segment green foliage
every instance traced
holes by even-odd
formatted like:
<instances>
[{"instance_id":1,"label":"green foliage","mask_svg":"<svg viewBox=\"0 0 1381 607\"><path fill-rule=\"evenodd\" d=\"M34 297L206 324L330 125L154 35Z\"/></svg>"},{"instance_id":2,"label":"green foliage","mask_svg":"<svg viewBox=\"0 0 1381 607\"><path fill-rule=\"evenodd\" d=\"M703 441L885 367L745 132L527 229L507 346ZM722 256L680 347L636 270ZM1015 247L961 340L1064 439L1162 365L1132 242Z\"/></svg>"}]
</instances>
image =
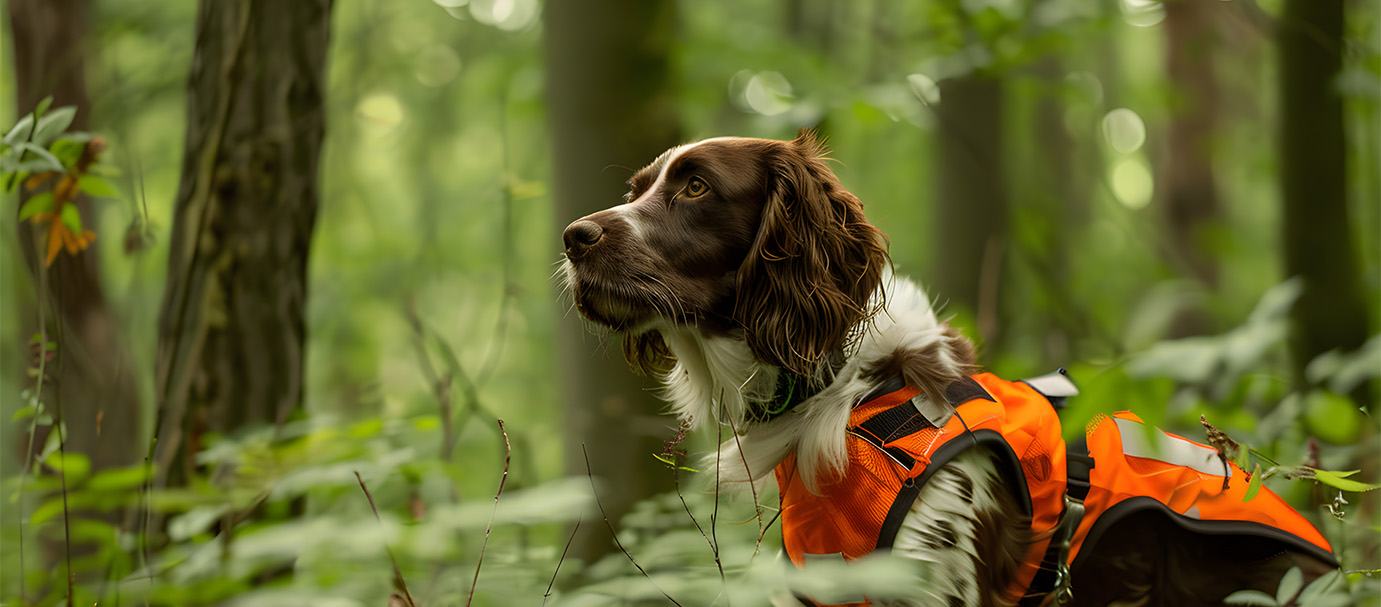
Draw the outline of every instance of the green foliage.
<instances>
[{"instance_id":1,"label":"green foliage","mask_svg":"<svg viewBox=\"0 0 1381 607\"><path fill-rule=\"evenodd\" d=\"M587 478L566 470L554 322L563 306L549 277L559 244L552 204L537 1L337 2L334 9L322 206L313 246L308 320L307 420L210 439L186 488L150 490L147 467L110 468L63 449L52 389L33 386L57 346L52 335L37 335L33 361L0 356L0 400L5 436L39 438L28 467L19 448L0 449L5 517L0 526L0 601L58 605L65 595L64 538L70 536L78 604L381 605L393 593L392 558L421 605L464 605L499 477L501 448L489 418L501 414L514 437L513 478L499 505L476 595L476 605L541 604L575 520L584 534L608 538ZM1278 274L1277 160L1268 141L1276 116L1270 44L1278 2L1232 14L1232 45L1216 55L1226 107L1212 144L1225 215L1202 235L1221 270L1218 285L1187 281L1161 235L1159 160L1178 90L1161 66L1163 6L1155 2L805 2L806 28L787 24L780 1L680 3L673 104L688 138L726 134L783 137L806 125L825 129L842 179L889 237L898 272L926 282L946 257L933 246L935 140L945 128L932 112L941 79L978 71L1005 81L1009 126L1005 152L1014 206L998 315L1003 335L983 345L985 366L1012 378L1065 365L1083 390L1061 415L1068 439L1099 413L1131 408L1150 423L1198 439L1202 414L1242 443L1237 462L1252 471L1251 495L1268 486L1316 521L1342 556L1347 573L1233 598L1239 604L1307 605L1362 604L1378 596L1375 470L1364 466L1378 423L1363 407L1381 374L1381 333L1356 352L1332 351L1310 362L1306 378L1292 378L1287 360L1288 313L1301 285ZM44 186L0 217L7 234L44 215L70 232L99 234L99 265L146 396L153 394L153 347L170 238L166 236L181 167L185 76L193 57L195 4L112 0L93 4L90 122L115 142L117 170L99 165L76 176L77 188L91 197L120 199L84 214ZM549 605L665 604L663 591L685 604L756 605L787 592L889 594L923 571L886 561L804 575L781 566L777 528L763 532L746 496L715 495L696 471L673 459L666 472L682 474L683 495L651 496L613 526L646 577L617 549L592 563L564 559ZM16 123L0 141L0 184L11 193L42 172L70 173L94 138L70 131L74 108L5 108ZM1348 102L1352 167L1377 167L1381 65L1376 8L1353 3L1346 68L1337 86ZM1355 169L1352 187L1365 287L1373 300L1381 284L1381 173ZM0 342L20 345L31 337L18 302L36 301L17 246L3 246L0 265L7 272ZM433 383L416 360L407 309L428 322L427 350L454 384L454 428L448 437ZM1070 176L1048 175L1042 162L1057 150L1039 135L1046 104L1072 141ZM1143 207L1126 199L1126 166L1145 171ZM942 311L972 335L978 312L950 305ZM1171 339L1186 312L1203 319L1195 337ZM380 507L376 522L354 477L361 474ZM167 534L143 536L142 507ZM1084 189L1071 200L1054 186L1067 178ZM686 450L703 453L712 437L691 437ZM608 350L592 337L581 352L598 357ZM9 76L0 78L0 105L13 97ZM776 499L770 488L760 498L766 520ZM1078 221L1060 220L1065 207L1078 208Z\"/></svg>"}]
</instances>

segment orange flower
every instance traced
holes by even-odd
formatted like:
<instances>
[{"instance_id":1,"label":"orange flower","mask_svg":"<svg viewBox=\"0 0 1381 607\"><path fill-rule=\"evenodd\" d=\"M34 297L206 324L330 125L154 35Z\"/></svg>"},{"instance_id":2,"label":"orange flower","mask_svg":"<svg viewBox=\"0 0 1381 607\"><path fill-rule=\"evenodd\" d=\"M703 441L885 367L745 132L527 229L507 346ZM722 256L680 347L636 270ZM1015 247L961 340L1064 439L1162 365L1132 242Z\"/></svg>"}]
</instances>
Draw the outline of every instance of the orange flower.
<instances>
[{"instance_id":1,"label":"orange flower","mask_svg":"<svg viewBox=\"0 0 1381 607\"><path fill-rule=\"evenodd\" d=\"M50 212L41 212L34 215L31 220L36 225L41 225L44 221L48 223L46 247L45 267L51 267L59 252L65 248L69 254L74 255L83 250L87 249L95 239L95 234L90 230L79 228L77 232L58 214ZM75 214L75 206L71 211ZM65 212L68 205L64 205Z\"/></svg>"}]
</instances>

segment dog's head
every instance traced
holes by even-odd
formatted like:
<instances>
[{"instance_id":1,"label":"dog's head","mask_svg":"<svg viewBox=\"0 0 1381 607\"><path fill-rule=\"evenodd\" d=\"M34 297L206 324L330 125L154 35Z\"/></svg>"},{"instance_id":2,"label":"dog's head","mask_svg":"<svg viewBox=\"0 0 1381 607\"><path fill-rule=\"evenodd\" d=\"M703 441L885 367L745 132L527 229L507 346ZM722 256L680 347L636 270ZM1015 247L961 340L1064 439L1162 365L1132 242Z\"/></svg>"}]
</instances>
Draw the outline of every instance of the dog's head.
<instances>
[{"instance_id":1,"label":"dog's head","mask_svg":"<svg viewBox=\"0 0 1381 607\"><path fill-rule=\"evenodd\" d=\"M578 309L586 318L628 335L625 350L635 367L660 368L668 361L656 329L670 324L692 326L705 333L740 335L759 360L812 378L824 360L848 341L851 329L873 312L872 297L889 262L885 237L865 219L860 201L842 186L825 161L825 149L809 131L789 141L743 138L715 138L670 149L632 177L624 203L576 220L564 230L566 273Z\"/></svg>"}]
</instances>

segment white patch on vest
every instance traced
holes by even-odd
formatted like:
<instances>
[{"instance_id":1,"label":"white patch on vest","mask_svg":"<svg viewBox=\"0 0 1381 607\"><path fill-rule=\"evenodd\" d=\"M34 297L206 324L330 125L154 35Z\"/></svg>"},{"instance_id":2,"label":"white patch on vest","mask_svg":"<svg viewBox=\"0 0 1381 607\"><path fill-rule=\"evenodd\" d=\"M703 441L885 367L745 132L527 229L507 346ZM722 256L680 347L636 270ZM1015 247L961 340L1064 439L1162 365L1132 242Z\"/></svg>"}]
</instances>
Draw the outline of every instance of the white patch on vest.
<instances>
[{"instance_id":1,"label":"white patch on vest","mask_svg":"<svg viewBox=\"0 0 1381 607\"><path fill-rule=\"evenodd\" d=\"M1048 398L1065 398L1078 395L1079 391L1077 387L1065 374L1057 372L1022 380L1044 396Z\"/></svg>"},{"instance_id":2,"label":"white patch on vest","mask_svg":"<svg viewBox=\"0 0 1381 607\"><path fill-rule=\"evenodd\" d=\"M918 605L978 605L982 602L977 574L982 566L977 539L980 513L990 512L999 508L997 492L1003 490L999 474L988 453L979 449L970 449L957 456L934 473L924 486L898 531L892 549L893 554L927 563L922 573L923 588L917 590L923 595L913 602ZM965 500L964 487L972 487L972 500Z\"/></svg>"},{"instance_id":3,"label":"white patch on vest","mask_svg":"<svg viewBox=\"0 0 1381 607\"><path fill-rule=\"evenodd\" d=\"M1187 467L1204 474L1221 477L1232 475L1231 467L1224 465L1216 450L1196 444L1187 440L1169 435L1157 429L1148 435L1146 426L1132 420L1113 417L1118 429L1124 455L1152 460Z\"/></svg>"}]
</instances>

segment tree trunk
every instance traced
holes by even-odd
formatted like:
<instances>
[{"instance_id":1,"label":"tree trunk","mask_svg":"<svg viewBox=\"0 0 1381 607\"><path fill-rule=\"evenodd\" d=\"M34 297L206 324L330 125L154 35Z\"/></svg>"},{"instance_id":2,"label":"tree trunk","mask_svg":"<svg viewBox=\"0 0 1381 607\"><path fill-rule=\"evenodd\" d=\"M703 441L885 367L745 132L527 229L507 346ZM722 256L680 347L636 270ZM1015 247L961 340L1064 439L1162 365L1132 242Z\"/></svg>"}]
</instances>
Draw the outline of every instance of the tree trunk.
<instances>
[{"instance_id":1,"label":"tree trunk","mask_svg":"<svg viewBox=\"0 0 1381 607\"><path fill-rule=\"evenodd\" d=\"M940 81L940 103L936 106L937 124L938 186L935 259L936 297L974 314L981 337L991 343L998 337L997 314L1007 232L1008 207L1004 155L1003 84L995 78L979 72Z\"/></svg>"},{"instance_id":2,"label":"tree trunk","mask_svg":"<svg viewBox=\"0 0 1381 607\"><path fill-rule=\"evenodd\" d=\"M1209 246L1210 229L1221 222L1222 214L1215 177L1212 149L1213 139L1218 133L1218 111L1219 89L1213 61L1219 37L1217 20L1221 5L1193 0L1165 1L1165 59L1173 96L1160 169L1163 219L1170 246L1184 272L1209 289L1218 285L1218 268L1215 256ZM1176 321L1172 331L1179 337L1208 330L1201 313L1186 309Z\"/></svg>"},{"instance_id":3,"label":"tree trunk","mask_svg":"<svg viewBox=\"0 0 1381 607\"><path fill-rule=\"evenodd\" d=\"M1348 207L1343 105L1336 83L1342 65L1344 14L1344 3L1339 0L1286 0L1278 28L1280 61L1279 87L1280 169L1283 207L1282 224L1286 274L1303 279L1304 292L1292 311L1292 351L1297 383L1305 385L1304 368L1319 354L1336 349L1353 350L1368 338L1368 310L1357 261ZM1355 395L1371 406L1365 388Z\"/></svg>"},{"instance_id":4,"label":"tree trunk","mask_svg":"<svg viewBox=\"0 0 1381 607\"><path fill-rule=\"evenodd\" d=\"M94 470L133 464L140 454L138 443L141 415L134 363L120 333L116 317L109 308L99 272L99 260L94 247L76 255L60 254L44 276L34 228L21 222L18 236L25 261L34 284L38 304L44 307L48 338L58 343L57 358L50 366L53 385L43 388L49 408L59 409L67 425L66 450L89 456ZM13 41L17 111L22 114L31 111L44 96L53 96L53 107L74 106L78 109L72 129L83 130L89 125L90 104L84 80L84 58L88 20L87 0L11 0L8 4ZM37 332L37 309L28 302L20 303L21 325L31 328L23 333L24 344L15 344L27 352L29 335ZM96 218L87 199L77 200L84 223L93 226Z\"/></svg>"},{"instance_id":5,"label":"tree trunk","mask_svg":"<svg viewBox=\"0 0 1381 607\"><path fill-rule=\"evenodd\" d=\"M232 431L249 425L285 422L302 408L308 256L318 203L318 163L324 128L325 67L330 11L330 0L275 2L203 0L199 8L195 55L189 79L187 125L182 175L176 202L166 287L160 315L156 381L159 423L156 460L160 483L179 484L193 471L204 433Z\"/></svg>"},{"instance_id":6,"label":"tree trunk","mask_svg":"<svg viewBox=\"0 0 1381 607\"><path fill-rule=\"evenodd\" d=\"M680 134L672 89L670 46L674 36L675 6L671 0L568 0L546 3L545 13L548 102L553 134L556 229L549 241L557 244L561 227L580 216L619 203L632 169L642 166L679 141ZM599 498L614 521L637 500L671 488L672 474L652 457L673 434L667 427L674 422L659 415L661 406L647 389L649 381L635 377L618 356L619 346L602 347L573 316L559 321L560 385L567 426L569 473L585 475L582 446L587 450L594 475L611 481L600 487ZM589 558L610 550L610 540L602 530L582 534L577 555Z\"/></svg>"}]
</instances>

